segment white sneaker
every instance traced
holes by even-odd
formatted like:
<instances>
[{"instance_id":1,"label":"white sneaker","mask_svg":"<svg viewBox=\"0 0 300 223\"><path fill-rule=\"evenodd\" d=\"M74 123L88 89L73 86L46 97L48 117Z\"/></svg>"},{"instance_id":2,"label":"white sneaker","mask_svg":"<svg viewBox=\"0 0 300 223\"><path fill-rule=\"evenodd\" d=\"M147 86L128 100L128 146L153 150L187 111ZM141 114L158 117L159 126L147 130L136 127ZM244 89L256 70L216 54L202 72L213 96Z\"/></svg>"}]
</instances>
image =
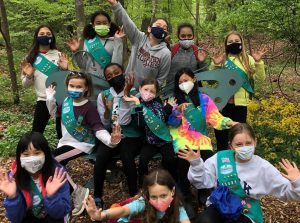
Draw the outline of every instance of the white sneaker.
<instances>
[{"instance_id":1,"label":"white sneaker","mask_svg":"<svg viewBox=\"0 0 300 223\"><path fill-rule=\"evenodd\" d=\"M74 205L74 209L72 211L72 215L75 216L80 215L84 210L84 208L83 201L88 197L89 193L89 189L81 186L77 186L76 190L74 190L71 196L72 196L72 200Z\"/></svg>"}]
</instances>

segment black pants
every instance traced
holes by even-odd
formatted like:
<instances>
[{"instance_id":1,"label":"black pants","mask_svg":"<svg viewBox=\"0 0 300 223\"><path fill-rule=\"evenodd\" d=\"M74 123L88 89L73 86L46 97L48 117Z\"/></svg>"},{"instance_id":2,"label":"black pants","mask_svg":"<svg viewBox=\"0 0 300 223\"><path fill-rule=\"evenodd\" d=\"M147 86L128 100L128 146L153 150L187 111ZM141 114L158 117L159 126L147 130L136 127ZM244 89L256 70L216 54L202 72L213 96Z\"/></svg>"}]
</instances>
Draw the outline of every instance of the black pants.
<instances>
[{"instance_id":1,"label":"black pants","mask_svg":"<svg viewBox=\"0 0 300 223\"><path fill-rule=\"evenodd\" d=\"M139 162L139 186L142 187L143 180L144 176L148 174L148 165L153 156L158 153L161 153L162 157L162 165L164 169L168 170L170 174L171 174L175 181L177 181L176 161L177 161L176 155L175 155L172 143L167 143L160 147L153 145L145 143L142 148L141 151Z\"/></svg>"},{"instance_id":2,"label":"black pants","mask_svg":"<svg viewBox=\"0 0 300 223\"><path fill-rule=\"evenodd\" d=\"M103 194L103 190L104 182L106 174L107 167L113 156L120 154L120 157L123 164L123 170L125 174L128 186L130 196L136 195L138 191L137 182L137 170L135 162L135 157L139 152L141 148L141 142L140 138L123 138L119 144L116 148L110 148L101 142L97 149L96 162L94 166L94 196L98 198L102 198Z\"/></svg>"},{"instance_id":3,"label":"black pants","mask_svg":"<svg viewBox=\"0 0 300 223\"><path fill-rule=\"evenodd\" d=\"M212 206L207 207L199 216L196 220L195 223L221 223L225 222L224 220L216 209L211 205ZM241 215L238 220L237 220L233 222L232 220L232 223L250 223L252 222L249 218L244 215Z\"/></svg>"},{"instance_id":4,"label":"black pants","mask_svg":"<svg viewBox=\"0 0 300 223\"><path fill-rule=\"evenodd\" d=\"M32 131L37 132L43 133L49 120L50 116L47 106L45 101L37 101L35 108L33 123L32 127Z\"/></svg>"},{"instance_id":5,"label":"black pants","mask_svg":"<svg viewBox=\"0 0 300 223\"><path fill-rule=\"evenodd\" d=\"M223 109L221 113L223 116L231 118L234 121L242 123L246 123L247 117L247 107L245 106L236 106L233 104L227 104ZM229 130L214 130L217 143L217 150L219 151L224 150L229 148L228 143L228 134Z\"/></svg>"},{"instance_id":6,"label":"black pants","mask_svg":"<svg viewBox=\"0 0 300 223\"><path fill-rule=\"evenodd\" d=\"M188 161L179 158L177 162L178 178L178 185L180 190L184 197L188 197L191 196L190 185L190 183L187 177L188 172L190 164ZM202 150L200 151L201 157L204 161L213 155L213 152L210 150Z\"/></svg>"},{"instance_id":7,"label":"black pants","mask_svg":"<svg viewBox=\"0 0 300 223\"><path fill-rule=\"evenodd\" d=\"M28 212L27 213L25 217L22 221L22 223L64 223L64 219L55 219L51 218L48 214L44 219L39 219L35 217L32 213Z\"/></svg>"}]
</instances>

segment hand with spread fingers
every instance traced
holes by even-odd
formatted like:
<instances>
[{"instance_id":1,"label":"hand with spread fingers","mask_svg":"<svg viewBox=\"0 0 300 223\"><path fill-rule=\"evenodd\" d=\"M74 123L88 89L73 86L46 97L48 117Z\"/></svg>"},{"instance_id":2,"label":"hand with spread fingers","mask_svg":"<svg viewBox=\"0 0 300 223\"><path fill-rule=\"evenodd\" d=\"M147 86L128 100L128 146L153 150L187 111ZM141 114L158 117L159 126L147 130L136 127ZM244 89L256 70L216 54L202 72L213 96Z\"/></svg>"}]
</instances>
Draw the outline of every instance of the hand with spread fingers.
<instances>
[{"instance_id":1,"label":"hand with spread fingers","mask_svg":"<svg viewBox=\"0 0 300 223\"><path fill-rule=\"evenodd\" d=\"M0 170L0 191L2 191L8 198L12 198L16 197L17 189L16 183L13 177L12 176L11 178L5 170Z\"/></svg>"},{"instance_id":2,"label":"hand with spread fingers","mask_svg":"<svg viewBox=\"0 0 300 223\"><path fill-rule=\"evenodd\" d=\"M217 50L213 51L212 59L215 65L219 65L224 63L226 59L226 54L222 51L224 50Z\"/></svg>"},{"instance_id":3,"label":"hand with spread fingers","mask_svg":"<svg viewBox=\"0 0 300 223\"><path fill-rule=\"evenodd\" d=\"M128 96L130 95L130 91L133 87L134 85L135 77L134 72L129 72L127 76L125 78L124 93L124 95Z\"/></svg>"},{"instance_id":4,"label":"hand with spread fingers","mask_svg":"<svg viewBox=\"0 0 300 223\"><path fill-rule=\"evenodd\" d=\"M92 221L101 220L101 215L102 209L97 209L95 202L91 195L89 195L87 199L83 201L83 204L86 210Z\"/></svg>"},{"instance_id":5,"label":"hand with spread fingers","mask_svg":"<svg viewBox=\"0 0 300 223\"><path fill-rule=\"evenodd\" d=\"M72 52L75 52L79 50L80 46L80 40L76 38L71 38L67 40L66 44L70 49Z\"/></svg>"},{"instance_id":6,"label":"hand with spread fingers","mask_svg":"<svg viewBox=\"0 0 300 223\"><path fill-rule=\"evenodd\" d=\"M251 50L251 54L255 61L256 62L260 62L261 58L266 54L268 50L266 46L260 48L254 49Z\"/></svg>"},{"instance_id":7,"label":"hand with spread fingers","mask_svg":"<svg viewBox=\"0 0 300 223\"><path fill-rule=\"evenodd\" d=\"M55 170L54 175L49 177L48 181L46 183L46 192L48 197L50 197L54 195L64 184L67 180L66 175L67 174L66 171L63 170L63 168L55 168Z\"/></svg>"},{"instance_id":8,"label":"hand with spread fingers","mask_svg":"<svg viewBox=\"0 0 300 223\"><path fill-rule=\"evenodd\" d=\"M68 69L68 59L66 55L66 54L61 53L59 57L59 59L58 64L61 69L66 70Z\"/></svg>"},{"instance_id":9,"label":"hand with spread fingers","mask_svg":"<svg viewBox=\"0 0 300 223\"><path fill-rule=\"evenodd\" d=\"M292 163L287 159L282 159L282 162L279 162L279 163L282 168L286 173L287 174L281 173L282 175L283 176L292 182L293 182L299 179L300 177L300 172L297 166L293 161Z\"/></svg>"},{"instance_id":10,"label":"hand with spread fingers","mask_svg":"<svg viewBox=\"0 0 300 223\"><path fill-rule=\"evenodd\" d=\"M113 106L114 97L111 98L111 100L109 100L107 95L102 95L102 100L105 107L104 117L105 119L109 119L110 117L110 113Z\"/></svg>"},{"instance_id":11,"label":"hand with spread fingers","mask_svg":"<svg viewBox=\"0 0 300 223\"><path fill-rule=\"evenodd\" d=\"M126 35L124 31L123 26L121 26L119 30L115 33L114 37L117 38L123 39Z\"/></svg>"},{"instance_id":12,"label":"hand with spread fingers","mask_svg":"<svg viewBox=\"0 0 300 223\"><path fill-rule=\"evenodd\" d=\"M125 102L133 102L137 105L141 104L140 103L140 101L138 97L134 96L132 96L132 95L128 97L128 95L127 97L125 94L123 98Z\"/></svg>"},{"instance_id":13,"label":"hand with spread fingers","mask_svg":"<svg viewBox=\"0 0 300 223\"><path fill-rule=\"evenodd\" d=\"M186 149L179 149L179 151L177 153L178 157L182 159L186 160L190 162L192 161L200 158L200 148L198 148L198 150L196 152L190 148L190 147L186 145Z\"/></svg>"},{"instance_id":14,"label":"hand with spread fingers","mask_svg":"<svg viewBox=\"0 0 300 223\"><path fill-rule=\"evenodd\" d=\"M31 78L32 77L34 73L34 69L32 65L25 60L23 60L21 64L21 69L23 74L25 74L27 78Z\"/></svg>"},{"instance_id":15,"label":"hand with spread fingers","mask_svg":"<svg viewBox=\"0 0 300 223\"><path fill-rule=\"evenodd\" d=\"M185 109L187 109L185 108L191 104L192 103L184 103L180 104L177 108L177 110L180 112L184 112Z\"/></svg>"},{"instance_id":16,"label":"hand with spread fingers","mask_svg":"<svg viewBox=\"0 0 300 223\"><path fill-rule=\"evenodd\" d=\"M207 52L205 50L201 49L199 49L197 54L199 62L200 61L201 62L205 61L205 60L207 56Z\"/></svg>"},{"instance_id":17,"label":"hand with spread fingers","mask_svg":"<svg viewBox=\"0 0 300 223\"><path fill-rule=\"evenodd\" d=\"M168 104L173 107L177 105L177 99L174 97L169 97L168 99L164 101L164 106L166 106Z\"/></svg>"}]
</instances>

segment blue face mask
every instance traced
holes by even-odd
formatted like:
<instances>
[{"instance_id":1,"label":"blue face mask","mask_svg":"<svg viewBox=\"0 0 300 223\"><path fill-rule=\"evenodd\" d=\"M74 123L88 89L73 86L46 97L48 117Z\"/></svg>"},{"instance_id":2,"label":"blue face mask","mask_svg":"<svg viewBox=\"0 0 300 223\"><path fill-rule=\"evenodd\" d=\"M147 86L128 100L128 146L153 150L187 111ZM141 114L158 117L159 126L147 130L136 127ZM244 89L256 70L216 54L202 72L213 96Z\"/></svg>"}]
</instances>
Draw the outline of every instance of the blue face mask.
<instances>
[{"instance_id":1,"label":"blue face mask","mask_svg":"<svg viewBox=\"0 0 300 223\"><path fill-rule=\"evenodd\" d=\"M41 45L50 45L52 43L53 39L53 37L43 36L38 36L37 38L37 42Z\"/></svg>"},{"instance_id":2,"label":"blue face mask","mask_svg":"<svg viewBox=\"0 0 300 223\"><path fill-rule=\"evenodd\" d=\"M68 96L74 99L78 99L79 98L83 95L83 92L81 91L72 91L68 90Z\"/></svg>"},{"instance_id":3,"label":"blue face mask","mask_svg":"<svg viewBox=\"0 0 300 223\"><path fill-rule=\"evenodd\" d=\"M165 38L167 34L164 30L163 28L159 27L151 27L151 32L155 38L160 39L161 39L161 40Z\"/></svg>"}]
</instances>

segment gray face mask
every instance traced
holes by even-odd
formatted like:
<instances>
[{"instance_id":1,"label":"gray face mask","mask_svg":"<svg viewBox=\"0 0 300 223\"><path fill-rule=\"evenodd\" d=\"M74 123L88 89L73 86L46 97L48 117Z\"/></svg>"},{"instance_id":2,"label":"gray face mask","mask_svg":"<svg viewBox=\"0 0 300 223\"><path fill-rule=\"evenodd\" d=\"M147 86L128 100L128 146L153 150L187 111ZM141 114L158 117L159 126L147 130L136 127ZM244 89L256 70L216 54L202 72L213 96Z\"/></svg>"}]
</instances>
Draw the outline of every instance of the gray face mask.
<instances>
[{"instance_id":1,"label":"gray face mask","mask_svg":"<svg viewBox=\"0 0 300 223\"><path fill-rule=\"evenodd\" d=\"M249 160L253 157L255 149L254 145L248 145L250 146L246 146L235 148L235 151L238 157L242 160Z\"/></svg>"},{"instance_id":2,"label":"gray face mask","mask_svg":"<svg viewBox=\"0 0 300 223\"><path fill-rule=\"evenodd\" d=\"M186 40L179 40L179 44L180 44L182 48L187 49L188 49L194 44L194 40L192 40L194 39L190 40L184 39Z\"/></svg>"},{"instance_id":3,"label":"gray face mask","mask_svg":"<svg viewBox=\"0 0 300 223\"><path fill-rule=\"evenodd\" d=\"M41 155L37 156L32 156L24 157L20 157L21 164L21 168L22 167L29 172L29 173L34 174L40 170L41 170L45 162L45 155Z\"/></svg>"}]
</instances>

